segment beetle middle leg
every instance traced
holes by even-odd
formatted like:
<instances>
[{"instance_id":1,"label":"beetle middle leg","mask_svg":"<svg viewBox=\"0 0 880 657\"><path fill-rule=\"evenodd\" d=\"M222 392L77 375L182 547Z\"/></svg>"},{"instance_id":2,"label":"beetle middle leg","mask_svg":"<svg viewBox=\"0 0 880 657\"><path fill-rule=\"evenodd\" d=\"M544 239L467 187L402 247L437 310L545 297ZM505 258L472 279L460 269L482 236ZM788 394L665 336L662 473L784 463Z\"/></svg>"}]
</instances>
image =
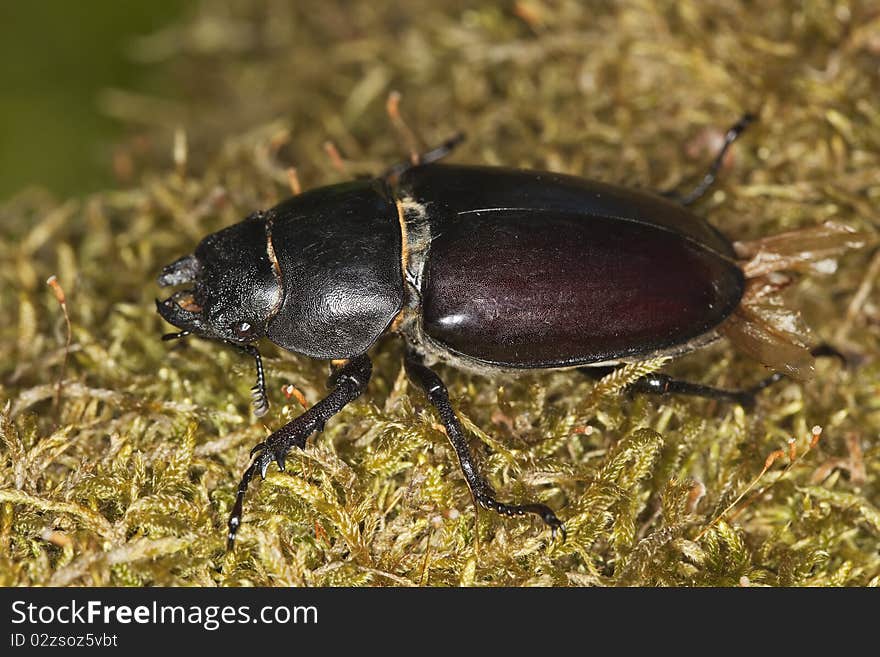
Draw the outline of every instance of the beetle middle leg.
<instances>
[{"instance_id":1,"label":"beetle middle leg","mask_svg":"<svg viewBox=\"0 0 880 657\"><path fill-rule=\"evenodd\" d=\"M515 505L499 502L496 498L494 489L479 471L470 449L463 429L450 402L447 388L437 374L417 360L414 356L408 355L405 362L407 375L420 386L439 414L449 440L458 457L463 474L475 500L480 506L506 516L520 516L528 514L536 514L550 527L554 539L558 530L565 540L565 529L563 524L551 509L545 505L534 503Z\"/></svg>"},{"instance_id":2,"label":"beetle middle leg","mask_svg":"<svg viewBox=\"0 0 880 657\"><path fill-rule=\"evenodd\" d=\"M322 430L326 422L340 411L349 403L361 395L366 388L371 376L372 365L368 355L362 355L351 359L330 377L330 385L334 388L326 397L297 417L273 433L263 442L254 447L251 453L253 460L250 466L245 470L238 488L236 499L228 521L228 535L227 550L232 550L238 528L241 523L244 499L250 483L256 473L265 478L268 467L272 461L276 462L280 470L284 470L286 455L293 447L304 448L308 437L314 432Z\"/></svg>"},{"instance_id":3,"label":"beetle middle leg","mask_svg":"<svg viewBox=\"0 0 880 657\"><path fill-rule=\"evenodd\" d=\"M746 113L726 132L723 145L710 166L708 171L694 189L683 195L674 191L668 191L661 194L687 206L702 198L715 181L724 159L729 149L734 142L757 117L750 113Z\"/></svg>"}]
</instances>

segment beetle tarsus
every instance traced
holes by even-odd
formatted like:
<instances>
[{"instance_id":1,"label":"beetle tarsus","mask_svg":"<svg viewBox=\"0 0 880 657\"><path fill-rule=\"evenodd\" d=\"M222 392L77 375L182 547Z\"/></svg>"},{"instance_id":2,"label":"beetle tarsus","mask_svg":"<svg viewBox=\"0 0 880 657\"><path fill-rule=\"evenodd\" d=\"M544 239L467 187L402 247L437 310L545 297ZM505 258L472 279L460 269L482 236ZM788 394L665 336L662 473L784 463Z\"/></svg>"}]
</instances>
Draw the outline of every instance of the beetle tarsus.
<instances>
[{"instance_id":1,"label":"beetle tarsus","mask_svg":"<svg viewBox=\"0 0 880 657\"><path fill-rule=\"evenodd\" d=\"M663 373L653 373L638 379L625 388L630 395L638 393L657 395L675 394L699 397L740 404L745 410L750 410L755 407L757 393L779 380L784 376L775 373L750 388L739 390L724 389L680 380ZM602 367L582 367L577 370L593 379L598 379L613 372L616 368L612 366Z\"/></svg>"},{"instance_id":2,"label":"beetle tarsus","mask_svg":"<svg viewBox=\"0 0 880 657\"><path fill-rule=\"evenodd\" d=\"M737 404L747 411L753 410L757 402L757 394L766 388L783 379L786 375L776 372L746 389L725 389L676 379L668 375L660 373L649 374L637 380L626 389L630 393L638 393L660 395L674 394L698 397Z\"/></svg>"},{"instance_id":3,"label":"beetle tarsus","mask_svg":"<svg viewBox=\"0 0 880 657\"><path fill-rule=\"evenodd\" d=\"M479 471L470 450L462 427L451 404L447 389L437 374L417 360L412 356L407 356L405 365L408 376L420 386L438 413L446 430L446 434L458 457L463 474L476 502L481 506L502 515L513 517L534 514L541 518L550 528L554 539L559 531L564 539L566 535L563 524L547 505L533 503L520 505L513 505L500 502L495 498L495 491Z\"/></svg>"},{"instance_id":4,"label":"beetle tarsus","mask_svg":"<svg viewBox=\"0 0 880 657\"><path fill-rule=\"evenodd\" d=\"M511 505L499 502L491 497L477 498L478 503L482 506L499 514L511 517L522 516L528 514L534 514L539 516L545 524L549 526L551 530L551 536L555 541L558 531L561 536L563 542L565 542L567 535L564 525L550 508L545 505L536 503L520 505Z\"/></svg>"},{"instance_id":5,"label":"beetle tarsus","mask_svg":"<svg viewBox=\"0 0 880 657\"><path fill-rule=\"evenodd\" d=\"M465 140L466 136L464 132L458 131L444 141L439 145L419 155L418 162L421 166L441 160L448 155Z\"/></svg>"},{"instance_id":6,"label":"beetle tarsus","mask_svg":"<svg viewBox=\"0 0 880 657\"><path fill-rule=\"evenodd\" d=\"M724 159L730 147L752 122L757 121L757 116L751 113L746 113L732 126L726 132L723 145L710 166L708 171L698 185L689 193L682 195L674 191L666 192L662 194L673 199L686 206L692 204L703 197L716 180L719 171L723 164Z\"/></svg>"},{"instance_id":7,"label":"beetle tarsus","mask_svg":"<svg viewBox=\"0 0 880 657\"><path fill-rule=\"evenodd\" d=\"M850 368L853 364L850 358L831 344L822 342L811 350L811 354L815 357L819 358L822 357L834 358L838 360L844 368Z\"/></svg>"},{"instance_id":8,"label":"beetle tarsus","mask_svg":"<svg viewBox=\"0 0 880 657\"><path fill-rule=\"evenodd\" d=\"M231 552L234 548L234 544L237 531L241 523L244 498L257 467L257 462L255 461L246 469L238 486L236 498L233 508L228 521L227 551Z\"/></svg>"},{"instance_id":9,"label":"beetle tarsus","mask_svg":"<svg viewBox=\"0 0 880 657\"><path fill-rule=\"evenodd\" d=\"M455 133L444 141L439 145L406 161L400 162L388 168L381 176L384 180L391 181L395 181L404 173L415 166L424 165L439 161L450 154L453 150L465 140L465 133L460 131Z\"/></svg>"},{"instance_id":10,"label":"beetle tarsus","mask_svg":"<svg viewBox=\"0 0 880 657\"><path fill-rule=\"evenodd\" d=\"M637 380L628 386L628 391L632 393L642 393L659 395L674 394L702 397L704 398L737 403L748 409L754 406L756 393L777 380L772 376L749 389L743 390L732 390L719 388L676 379L668 375L660 373L652 373Z\"/></svg>"},{"instance_id":11,"label":"beetle tarsus","mask_svg":"<svg viewBox=\"0 0 880 657\"><path fill-rule=\"evenodd\" d=\"M774 372L748 388L737 390L724 389L680 380L662 373L653 373L638 379L627 387L628 392L660 395L675 394L694 396L736 403L748 411L755 407L758 393L787 377L782 372ZM838 359L844 366L848 366L848 359L836 348L826 343L822 343L810 350L814 357L826 357ZM611 367L580 367L579 371L595 379L611 373L615 368Z\"/></svg>"},{"instance_id":12,"label":"beetle tarsus","mask_svg":"<svg viewBox=\"0 0 880 657\"><path fill-rule=\"evenodd\" d=\"M347 364L342 367L335 378L335 388L323 399L273 433L264 441L255 446L251 451L252 462L243 475L228 523L229 532L227 546L227 550L233 550L236 533L241 524L244 498L251 480L257 471L264 480L269 466L273 461L283 470L287 453L294 447L304 448L308 437L313 433L322 429L327 421L364 391L370 379L372 367L371 361L365 354L351 359Z\"/></svg>"}]
</instances>

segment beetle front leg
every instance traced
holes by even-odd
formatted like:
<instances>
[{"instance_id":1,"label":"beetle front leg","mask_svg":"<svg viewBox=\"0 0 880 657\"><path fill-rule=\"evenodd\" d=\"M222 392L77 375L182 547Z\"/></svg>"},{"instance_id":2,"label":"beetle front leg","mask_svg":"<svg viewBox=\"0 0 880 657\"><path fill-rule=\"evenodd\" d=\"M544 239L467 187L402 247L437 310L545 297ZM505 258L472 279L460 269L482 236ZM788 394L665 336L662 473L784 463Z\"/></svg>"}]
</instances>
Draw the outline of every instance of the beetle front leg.
<instances>
[{"instance_id":1,"label":"beetle front leg","mask_svg":"<svg viewBox=\"0 0 880 657\"><path fill-rule=\"evenodd\" d=\"M366 388L371 376L372 365L368 355L361 355L351 359L331 376L330 384L334 389L322 400L272 434L263 442L254 447L251 453L253 460L250 466L245 470L238 488L236 499L228 521L228 535L227 550L233 550L236 533L241 523L244 499L250 482L257 472L264 479L269 465L274 460L278 465L279 469L283 470L287 453L294 447L304 448L308 437L314 432L322 430L326 422L362 393Z\"/></svg>"},{"instance_id":2,"label":"beetle front leg","mask_svg":"<svg viewBox=\"0 0 880 657\"><path fill-rule=\"evenodd\" d=\"M451 405L447 389L437 374L411 356L407 356L405 363L407 375L423 389L428 399L437 411L446 430L447 436L458 457L463 474L476 502L485 508L506 516L521 516L531 513L539 516L551 529L554 539L558 530L561 534L564 542L566 534L564 525L550 508L545 505L535 503L519 505L513 505L500 502L495 498L495 491L479 471L470 450L462 427Z\"/></svg>"}]
</instances>

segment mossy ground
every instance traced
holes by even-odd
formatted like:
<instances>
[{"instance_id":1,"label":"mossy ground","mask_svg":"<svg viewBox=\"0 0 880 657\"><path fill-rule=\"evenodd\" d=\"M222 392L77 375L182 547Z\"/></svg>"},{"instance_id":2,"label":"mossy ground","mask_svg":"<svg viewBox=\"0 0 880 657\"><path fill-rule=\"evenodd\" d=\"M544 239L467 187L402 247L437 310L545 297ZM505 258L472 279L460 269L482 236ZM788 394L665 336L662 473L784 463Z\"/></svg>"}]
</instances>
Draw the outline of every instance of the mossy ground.
<instances>
[{"instance_id":1,"label":"mossy ground","mask_svg":"<svg viewBox=\"0 0 880 657\"><path fill-rule=\"evenodd\" d=\"M802 276L786 295L822 339L844 348L859 364L848 372L835 361L820 362L810 384L783 383L764 393L754 412L700 400L619 395L619 380L595 384L564 371L493 381L441 368L485 469L505 499L546 501L568 523L568 541L554 546L538 521L477 514L432 410L401 375L401 347L391 338L375 346L375 377L367 394L340 414L300 455L251 489L236 553L224 554L225 523L249 449L299 408L280 394L281 385L294 382L312 403L323 393L327 364L266 349L273 410L259 422L248 411L251 361L225 348L196 339L174 345L158 341L165 328L153 309L156 271L205 235L289 194L286 167L295 164L307 188L344 179L322 154L322 142L332 138L350 160L350 175L377 170L401 156L383 113L389 89L403 91L403 112L429 143L464 128L470 137L453 160L546 168L657 189L692 184L704 169L723 129L747 109L761 118L739 143L716 191L697 208L733 239L751 238L833 219L875 232L880 186L880 19L874 2L578 2L527 0L490 7L467 3L213 2L175 29L132 45L137 55L166 62L192 90L186 103L170 104L116 94L104 100L114 115L153 126L116 155L127 188L66 202L27 190L0 208L0 311L0 585L456 585L875 585L880 583L880 365L877 361L880 318L874 287L879 261L870 248L844 257L833 276ZM762 377L761 367L721 342L666 367L683 378L738 387ZM53 404L66 336L60 307L44 281L53 273L66 292L74 332L60 405ZM170 128L185 126L190 148L186 168L171 165ZM750 491L728 511L777 449L784 452ZM819 443L807 451L813 425L824 428ZM790 437L798 459L789 464Z\"/></svg>"}]
</instances>

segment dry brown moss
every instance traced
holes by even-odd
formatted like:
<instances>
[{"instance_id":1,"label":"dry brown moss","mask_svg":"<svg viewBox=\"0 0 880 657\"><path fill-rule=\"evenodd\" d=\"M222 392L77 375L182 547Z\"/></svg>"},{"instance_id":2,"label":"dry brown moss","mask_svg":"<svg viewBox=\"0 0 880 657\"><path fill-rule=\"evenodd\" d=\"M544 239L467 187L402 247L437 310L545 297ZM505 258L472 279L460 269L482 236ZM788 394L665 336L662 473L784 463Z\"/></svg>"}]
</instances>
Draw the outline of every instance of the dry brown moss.
<instances>
[{"instance_id":1,"label":"dry brown moss","mask_svg":"<svg viewBox=\"0 0 880 657\"><path fill-rule=\"evenodd\" d=\"M118 94L103 99L109 112L151 124L155 159L130 151L138 175L129 188L65 203L28 191L1 207L0 396L3 400L0 487L0 584L523 585L529 584L864 585L880 583L880 375L876 294L877 258L869 252L849 255L830 278L804 278L789 296L818 334L858 356L860 367L848 373L834 362L820 363L814 383L782 384L765 394L755 412L688 399L631 399L618 393L620 379L594 384L561 372L493 382L449 370L443 372L492 481L511 499L538 498L557 508L570 529L566 545L548 547L548 533L533 520L478 515L432 412L400 375L400 346L388 339L375 348L376 374L368 395L342 413L299 459L252 490L236 554L223 555L224 524L249 448L298 409L279 394L281 384L294 381L312 402L322 394L326 365L272 350L267 363L274 406L262 424L248 414L251 363L232 352L195 339L174 348L157 340L164 328L152 308L158 266L189 249L201 236L287 195L285 166L295 163L307 187L342 179L321 154L323 140L334 139L352 160L351 173L368 171L400 157L382 110L390 88L404 92L404 111L430 142L463 127L471 135L456 160L549 168L663 189L694 178L708 159L715 133L747 109L760 111L760 121L741 142L719 189L699 209L733 238L749 238L833 219L874 231L880 187L880 112L877 107L880 18L870 2L705 3L696 1L595 3L526 1L490 7L450 3L238 3L207 3L202 13L172 31L132 45L137 55L168 62L192 92L184 103L160 106ZM727 387L757 379L761 368L719 344L674 364L673 372ZM55 273L68 295L74 340L60 407L52 407L65 333L59 306L43 281ZM790 469L784 456L724 518L719 518L791 436L801 457ZM180 122L188 133L191 153L183 176L170 165L170 129ZM825 428L818 446L805 454L813 425Z\"/></svg>"}]
</instances>

